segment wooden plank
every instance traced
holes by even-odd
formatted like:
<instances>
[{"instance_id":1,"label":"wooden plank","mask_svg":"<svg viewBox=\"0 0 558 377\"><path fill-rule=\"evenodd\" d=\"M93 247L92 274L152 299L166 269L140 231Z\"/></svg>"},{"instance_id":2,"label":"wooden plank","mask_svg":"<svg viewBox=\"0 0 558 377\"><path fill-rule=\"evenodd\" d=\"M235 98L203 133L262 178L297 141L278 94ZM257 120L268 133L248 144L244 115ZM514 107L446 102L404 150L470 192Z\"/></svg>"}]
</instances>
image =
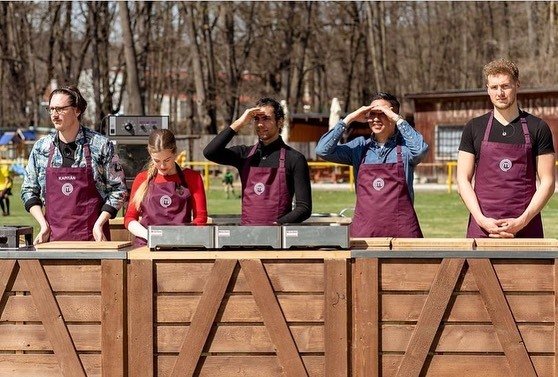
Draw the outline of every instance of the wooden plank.
<instances>
[{"instance_id":1,"label":"wooden plank","mask_svg":"<svg viewBox=\"0 0 558 377\"><path fill-rule=\"evenodd\" d=\"M125 316L126 312L125 307L125 287L126 289L125 261L119 260L103 260L101 266L102 266L101 299L102 304L101 317L102 339L102 370L103 376L122 376L126 375L126 349Z\"/></svg>"},{"instance_id":2,"label":"wooden plank","mask_svg":"<svg viewBox=\"0 0 558 377\"><path fill-rule=\"evenodd\" d=\"M60 377L62 372L58 363L56 356L52 354L43 354L39 355L29 354L14 355L0 354L0 376L21 377ZM100 355L88 354L84 354L79 356L88 377L94 377L101 376L101 359Z\"/></svg>"},{"instance_id":3,"label":"wooden plank","mask_svg":"<svg viewBox=\"0 0 558 377\"><path fill-rule=\"evenodd\" d=\"M509 362L513 375L520 377L537 376L533 366L525 347L524 342L518 329L505 297L499 283L498 278L489 260L485 259L467 259L469 266L474 276L485 305L494 325L500 342Z\"/></svg>"},{"instance_id":4,"label":"wooden plank","mask_svg":"<svg viewBox=\"0 0 558 377\"><path fill-rule=\"evenodd\" d=\"M152 377L154 374L154 348L153 325L153 264L151 260L134 260L129 262L127 278L128 310L128 372L130 376L141 376Z\"/></svg>"},{"instance_id":5,"label":"wooden plank","mask_svg":"<svg viewBox=\"0 0 558 377\"><path fill-rule=\"evenodd\" d=\"M286 262L282 261L274 262L267 261L264 265L272 284L274 291L279 292L323 292L324 284L324 265L313 261L295 262ZM168 262L156 262L156 272L157 292L161 293L166 292L202 292L212 267L213 263L207 262L176 261ZM233 292L250 292L249 286L241 269L232 288Z\"/></svg>"},{"instance_id":6,"label":"wooden plank","mask_svg":"<svg viewBox=\"0 0 558 377\"><path fill-rule=\"evenodd\" d=\"M17 274L16 269L16 260L2 260L0 263L0 316L4 311L8 298L8 297L3 296L9 288L10 282L13 286L14 275Z\"/></svg>"},{"instance_id":7,"label":"wooden plank","mask_svg":"<svg viewBox=\"0 0 558 377\"><path fill-rule=\"evenodd\" d=\"M353 310L353 361L352 370L355 377L379 376L379 315L378 311L379 297L379 263L378 259L356 259L354 263L353 272L353 298L352 302Z\"/></svg>"},{"instance_id":8,"label":"wooden plank","mask_svg":"<svg viewBox=\"0 0 558 377\"><path fill-rule=\"evenodd\" d=\"M481 376L492 377L509 377L513 375L505 356L493 355L478 355L435 355L429 358L428 369L424 376L433 377L477 377ZM538 377L553 377L553 372L554 356L534 356L532 357ZM402 358L400 355L382 355L382 377L395 377L397 368Z\"/></svg>"},{"instance_id":9,"label":"wooden plank","mask_svg":"<svg viewBox=\"0 0 558 377\"><path fill-rule=\"evenodd\" d=\"M285 373L290 376L307 376L307 372L302 361L295 344L270 282L262 264L260 260L241 260L240 263L250 287L255 300L262 315L264 323L277 350L277 356L282 367Z\"/></svg>"},{"instance_id":10,"label":"wooden plank","mask_svg":"<svg viewBox=\"0 0 558 377\"><path fill-rule=\"evenodd\" d=\"M408 251L435 250L449 250L453 251L458 250L473 250L475 240L466 238L394 238L391 242L391 249L395 251L399 251L403 250Z\"/></svg>"},{"instance_id":11,"label":"wooden plank","mask_svg":"<svg viewBox=\"0 0 558 377\"><path fill-rule=\"evenodd\" d=\"M464 259L443 259L423 309L419 317L416 328L412 336L400 366L397 373L398 377L409 376L419 376L443 316L464 264Z\"/></svg>"},{"instance_id":12,"label":"wooden plank","mask_svg":"<svg viewBox=\"0 0 558 377\"><path fill-rule=\"evenodd\" d=\"M179 355L171 374L172 377L185 376L193 376L199 359L216 316L233 272L237 262L233 260L216 260L195 313L192 319L189 330L183 341Z\"/></svg>"},{"instance_id":13,"label":"wooden plank","mask_svg":"<svg viewBox=\"0 0 558 377\"><path fill-rule=\"evenodd\" d=\"M320 323L324 321L324 296L315 294L305 295L297 295L282 294L276 296L288 322L307 322ZM157 321L161 323L178 322L190 322L192 318L199 301L200 296L186 296L173 295L169 296L158 296L156 300L156 305ZM253 297L245 295L234 295L230 296L226 296L222 305L222 313L220 313L220 322L263 322L263 319Z\"/></svg>"},{"instance_id":14,"label":"wooden plank","mask_svg":"<svg viewBox=\"0 0 558 377\"><path fill-rule=\"evenodd\" d=\"M82 261L63 260L59 261L44 261L43 266L53 291L56 292L101 292L101 267L99 261L91 261L92 263ZM13 291L29 291L27 284L22 276L18 275L15 280L13 287Z\"/></svg>"},{"instance_id":15,"label":"wooden plank","mask_svg":"<svg viewBox=\"0 0 558 377\"><path fill-rule=\"evenodd\" d=\"M53 349L45 331L43 325L29 324L2 324L0 327L0 351L52 351ZM101 351L101 326L88 324L86 325L67 325L68 329L75 346L78 351Z\"/></svg>"},{"instance_id":16,"label":"wooden plank","mask_svg":"<svg viewBox=\"0 0 558 377\"><path fill-rule=\"evenodd\" d=\"M536 260L494 260L493 265L501 285L504 291L539 292L554 292L554 267L552 261ZM426 260L422 259L411 260L405 259L390 260L382 260L381 290L388 291L429 291L440 261L433 259ZM467 272L464 277L459 292L478 291L477 283L471 273Z\"/></svg>"},{"instance_id":17,"label":"wooden plank","mask_svg":"<svg viewBox=\"0 0 558 377\"><path fill-rule=\"evenodd\" d=\"M273 250L251 251L239 250L223 252L210 250L206 251L150 251L147 247L143 247L132 250L128 253L128 259L132 260L137 259L143 260L147 259L154 260L194 260L245 259L285 260L310 259L323 260L323 258L340 259L347 259L351 258L351 250Z\"/></svg>"},{"instance_id":18,"label":"wooden plank","mask_svg":"<svg viewBox=\"0 0 558 377\"><path fill-rule=\"evenodd\" d=\"M125 247L132 246L130 241L64 241L53 241L35 245L35 249L46 249L67 250L65 249L74 250L103 249L105 250L116 249L120 249Z\"/></svg>"},{"instance_id":19,"label":"wooden plank","mask_svg":"<svg viewBox=\"0 0 558 377\"><path fill-rule=\"evenodd\" d=\"M554 323L555 296L547 294L511 294L506 294L506 298L509 304L516 322L531 322ZM427 294L393 294L383 293L381 297L381 320L389 322L412 321L417 321L426 300ZM490 317L478 292L473 294L454 294L452 298L453 304L443 317L444 322L490 322Z\"/></svg>"},{"instance_id":20,"label":"wooden plank","mask_svg":"<svg viewBox=\"0 0 558 377\"><path fill-rule=\"evenodd\" d=\"M503 350L497 337L494 327L490 324L485 324L481 325L477 324L447 324L442 325L438 333L438 340L434 352L442 353L444 352L463 353L467 352L480 353L501 353ZM528 352L533 353L554 353L554 325L542 325L526 324L518 326ZM382 326L381 338L382 340L382 352L404 352L407 347L412 334L417 326L404 324L388 324Z\"/></svg>"},{"instance_id":21,"label":"wooden plank","mask_svg":"<svg viewBox=\"0 0 558 377\"><path fill-rule=\"evenodd\" d=\"M349 371L348 350L349 339L348 303L348 293L347 289L348 281L347 270L348 266L346 260L336 260L324 259L325 269L325 336L325 375L335 377L347 376Z\"/></svg>"},{"instance_id":22,"label":"wooden plank","mask_svg":"<svg viewBox=\"0 0 558 377\"><path fill-rule=\"evenodd\" d=\"M207 345L206 351L210 353L240 353L275 352L275 348L269 336L267 329L262 325L244 325L240 326L230 325L224 326L217 326L212 329L212 339L211 343ZM291 325L289 327L299 351L303 352L324 353L324 327L312 325ZM156 327L157 348L155 352L172 353L178 353L189 326L161 325Z\"/></svg>"},{"instance_id":23,"label":"wooden plank","mask_svg":"<svg viewBox=\"0 0 558 377\"><path fill-rule=\"evenodd\" d=\"M19 260L18 263L30 289L30 292L44 327L60 366L63 376L85 376L85 372L67 328L55 298L52 292L44 270L38 260Z\"/></svg>"},{"instance_id":24,"label":"wooden plank","mask_svg":"<svg viewBox=\"0 0 558 377\"><path fill-rule=\"evenodd\" d=\"M273 356L205 356L201 359L199 371L195 377L265 377L280 376L291 377L283 371L277 357ZM302 360L308 372L308 376L313 377L323 377L325 372L324 367L324 356L303 356ZM176 358L173 356L157 356L158 376L168 376Z\"/></svg>"},{"instance_id":25,"label":"wooden plank","mask_svg":"<svg viewBox=\"0 0 558 377\"><path fill-rule=\"evenodd\" d=\"M57 295L56 298L59 307L64 318L67 322L101 322L101 300L99 295L87 295L79 296ZM9 296L4 310L0 316L0 321L40 321L41 319L31 296Z\"/></svg>"},{"instance_id":26,"label":"wooden plank","mask_svg":"<svg viewBox=\"0 0 558 377\"><path fill-rule=\"evenodd\" d=\"M531 238L533 239L523 238L500 239L494 238L475 238L476 250L495 250L499 251L506 250L512 251L515 250L554 251L558 250L558 240L545 238Z\"/></svg>"},{"instance_id":27,"label":"wooden plank","mask_svg":"<svg viewBox=\"0 0 558 377\"><path fill-rule=\"evenodd\" d=\"M390 250L392 237L378 237L376 238L350 238L350 245L351 249L377 250Z\"/></svg>"}]
</instances>

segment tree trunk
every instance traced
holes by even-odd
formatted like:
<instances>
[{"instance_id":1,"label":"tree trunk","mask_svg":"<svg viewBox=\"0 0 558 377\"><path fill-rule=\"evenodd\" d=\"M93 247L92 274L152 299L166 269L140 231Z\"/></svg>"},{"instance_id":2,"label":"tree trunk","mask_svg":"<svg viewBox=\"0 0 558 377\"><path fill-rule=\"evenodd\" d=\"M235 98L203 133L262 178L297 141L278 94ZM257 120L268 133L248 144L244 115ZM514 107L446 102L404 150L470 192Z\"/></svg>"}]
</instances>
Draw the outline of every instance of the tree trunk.
<instances>
[{"instance_id":1,"label":"tree trunk","mask_svg":"<svg viewBox=\"0 0 558 377\"><path fill-rule=\"evenodd\" d=\"M131 115L144 115L144 111L140 89L137 65L136 52L135 50L127 2L121 0L118 5L124 44L125 57L127 72L127 90L129 107L128 105L127 113Z\"/></svg>"}]
</instances>

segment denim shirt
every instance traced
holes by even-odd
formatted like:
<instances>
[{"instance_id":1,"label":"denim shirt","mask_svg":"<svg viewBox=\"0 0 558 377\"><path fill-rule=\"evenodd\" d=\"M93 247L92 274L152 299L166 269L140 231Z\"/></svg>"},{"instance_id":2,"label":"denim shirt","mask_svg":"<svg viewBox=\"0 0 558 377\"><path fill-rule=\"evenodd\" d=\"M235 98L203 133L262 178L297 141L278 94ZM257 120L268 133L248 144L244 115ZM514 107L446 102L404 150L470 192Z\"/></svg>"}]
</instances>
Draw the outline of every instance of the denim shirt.
<instances>
[{"instance_id":1,"label":"denim shirt","mask_svg":"<svg viewBox=\"0 0 558 377\"><path fill-rule=\"evenodd\" d=\"M91 153L93 174L97 190L104 201L103 210L109 212L113 218L127 199L127 190L124 173L118 156L115 152L114 146L109 139L101 134L81 126L75 141L77 146L74 157L73 167L85 167L86 163L82 148L87 139ZM52 166L60 168L63 159L58 147L58 140L57 133L53 133L39 139L34 145L29 157L26 173L21 189L21 197L28 211L34 205L48 205L45 201L46 169L48 161L50 146L54 143L55 147L53 153Z\"/></svg>"},{"instance_id":2,"label":"denim shirt","mask_svg":"<svg viewBox=\"0 0 558 377\"><path fill-rule=\"evenodd\" d=\"M346 128L345 122L341 119L335 127L321 137L316 147L316 154L327 161L348 165L352 165L354 169L355 185L357 181L358 172L364 153L366 154L363 163L370 164L393 163L397 161L396 145L401 145L403 162L406 180L411 200L414 200L413 180L414 178L414 168L426 155L428 148L421 134L417 131L405 120L398 121L395 134L381 147L373 138L365 138L360 136L345 144L338 144Z\"/></svg>"}]
</instances>

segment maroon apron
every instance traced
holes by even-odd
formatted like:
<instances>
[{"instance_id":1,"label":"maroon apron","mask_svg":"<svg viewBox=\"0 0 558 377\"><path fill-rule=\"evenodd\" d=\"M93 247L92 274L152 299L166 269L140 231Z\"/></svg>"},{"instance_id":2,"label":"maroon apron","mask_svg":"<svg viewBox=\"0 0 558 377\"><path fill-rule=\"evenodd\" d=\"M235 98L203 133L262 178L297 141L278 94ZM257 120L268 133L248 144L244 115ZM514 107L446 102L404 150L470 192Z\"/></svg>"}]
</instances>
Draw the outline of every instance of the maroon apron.
<instances>
[{"instance_id":1,"label":"maroon apron","mask_svg":"<svg viewBox=\"0 0 558 377\"><path fill-rule=\"evenodd\" d=\"M480 153L475 172L475 181L474 188L481 211L484 216L496 219L511 218L517 218L523 213L529 204L536 190L536 176L532 152L532 144L525 117L520 118L526 144L510 144L488 141L493 122L493 111L489 119L481 146ZM515 235L516 238L543 238L543 232L542 220L539 213L531 220L529 224ZM467 233L468 238L476 238L488 237L489 233L478 225L470 215Z\"/></svg>"},{"instance_id":2,"label":"maroon apron","mask_svg":"<svg viewBox=\"0 0 558 377\"><path fill-rule=\"evenodd\" d=\"M357 178L356 201L356 206L350 230L351 237L390 237L419 238L423 237L415 210L411 201L405 176L401 147L399 144L396 148L397 158L397 163L365 164L366 150L363 154Z\"/></svg>"},{"instance_id":3,"label":"maroon apron","mask_svg":"<svg viewBox=\"0 0 558 377\"><path fill-rule=\"evenodd\" d=\"M51 167L54 150L54 144L51 145L46 170L45 196L46 206L45 217L51 229L50 241L93 241L94 237L92 231L95 223L101 213L104 201L96 188L91 160L91 154L89 145L86 141L83 146L83 152L86 163L86 167ZM108 220L103 227L103 232L107 240L111 240Z\"/></svg>"},{"instance_id":4,"label":"maroon apron","mask_svg":"<svg viewBox=\"0 0 558 377\"><path fill-rule=\"evenodd\" d=\"M257 148L257 143L251 150L245 161L241 176L243 189L242 204L242 212L241 225L272 225L276 223L278 218L283 216L292 210L292 203L293 195L289 193L286 177L285 161L286 149L281 147L280 153L279 168L249 166L249 163Z\"/></svg>"},{"instance_id":5,"label":"maroon apron","mask_svg":"<svg viewBox=\"0 0 558 377\"><path fill-rule=\"evenodd\" d=\"M140 224L146 228L150 225L177 225L186 224L191 222L191 208L189 200L191 194L189 190L183 173L178 164L176 168L182 185L172 182L156 183L152 181L149 184L148 191L140 206L141 216ZM146 240L139 237L135 237L134 246L142 246L146 245Z\"/></svg>"}]
</instances>

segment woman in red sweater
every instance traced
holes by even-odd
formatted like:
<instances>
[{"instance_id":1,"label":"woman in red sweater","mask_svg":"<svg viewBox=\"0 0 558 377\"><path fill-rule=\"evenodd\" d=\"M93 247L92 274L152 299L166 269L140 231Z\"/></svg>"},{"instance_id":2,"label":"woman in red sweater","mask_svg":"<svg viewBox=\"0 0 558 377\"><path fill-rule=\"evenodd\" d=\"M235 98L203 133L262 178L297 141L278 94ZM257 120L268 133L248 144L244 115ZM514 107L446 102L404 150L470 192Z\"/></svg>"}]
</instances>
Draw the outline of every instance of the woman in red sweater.
<instances>
[{"instance_id":1,"label":"woman in red sweater","mask_svg":"<svg viewBox=\"0 0 558 377\"><path fill-rule=\"evenodd\" d=\"M125 217L125 227L136 237L134 244L138 246L145 245L148 234L146 229L150 225L177 225L189 223L202 224L207 223L207 214L206 199L202 177L198 172L187 168L182 170L175 161L177 154L176 139L171 131L164 129L153 130L150 135L147 148L151 158L148 168L137 175L133 183L130 197L131 199Z\"/></svg>"}]
</instances>

